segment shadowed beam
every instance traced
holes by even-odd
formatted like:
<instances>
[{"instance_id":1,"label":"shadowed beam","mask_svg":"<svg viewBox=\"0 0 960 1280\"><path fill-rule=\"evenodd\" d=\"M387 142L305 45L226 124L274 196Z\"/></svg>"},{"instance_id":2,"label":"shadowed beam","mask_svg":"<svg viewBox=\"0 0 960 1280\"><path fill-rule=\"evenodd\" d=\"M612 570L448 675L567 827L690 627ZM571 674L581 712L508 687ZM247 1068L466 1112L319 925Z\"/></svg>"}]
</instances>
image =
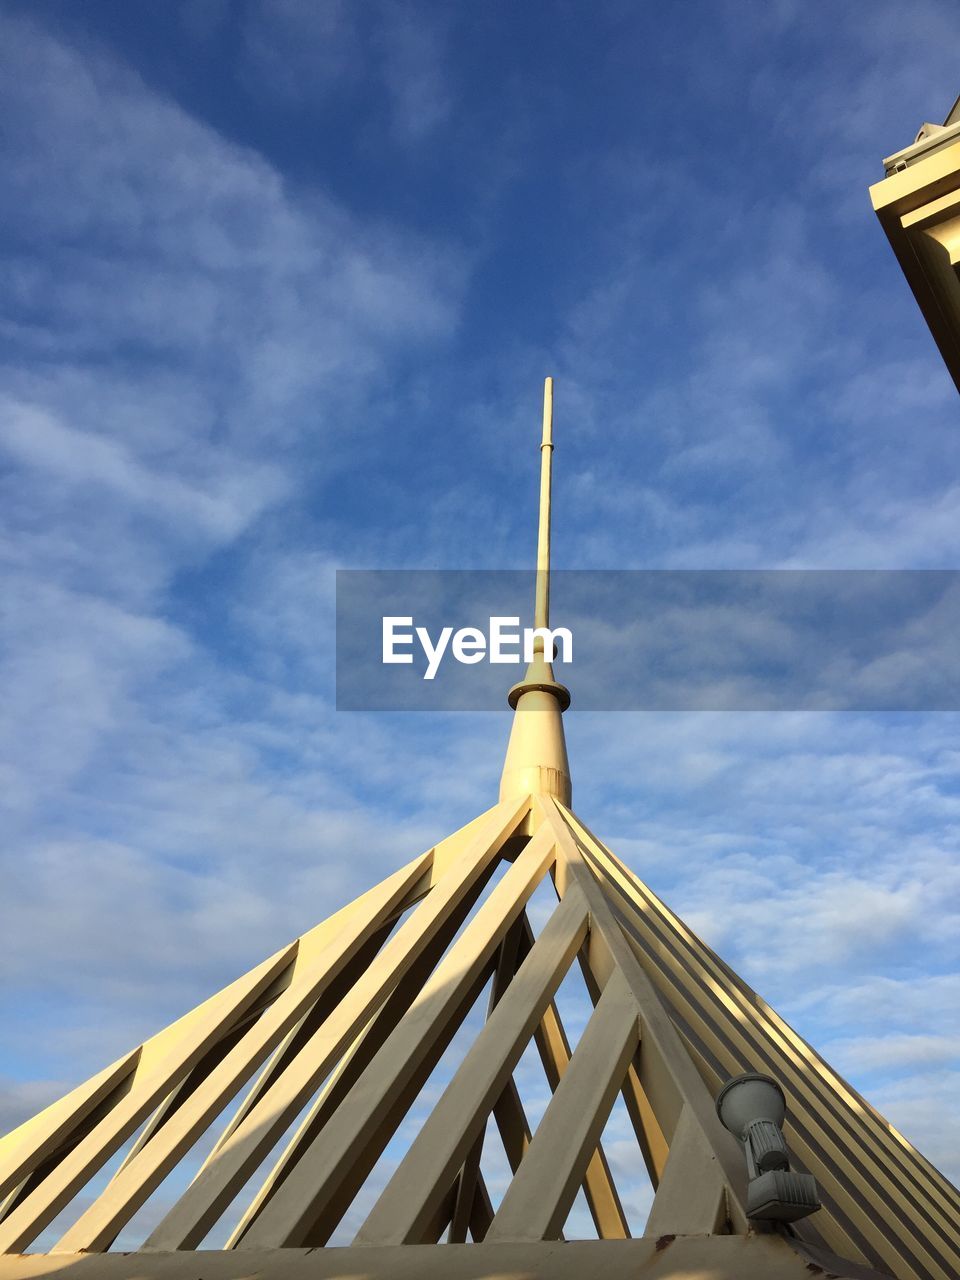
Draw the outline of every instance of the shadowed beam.
<instances>
[{"instance_id":1,"label":"shadowed beam","mask_svg":"<svg viewBox=\"0 0 960 1280\"><path fill-rule=\"evenodd\" d=\"M573 892L556 909L496 1008L483 1028L358 1233L355 1244L422 1243L424 1229L431 1217L435 1200L482 1131L490 1111L526 1047L546 1007L587 933L586 903Z\"/></svg>"},{"instance_id":2,"label":"shadowed beam","mask_svg":"<svg viewBox=\"0 0 960 1280\"><path fill-rule=\"evenodd\" d=\"M639 1043L638 1015L629 985L620 973L612 974L579 1042L568 1067L541 1120L530 1149L506 1193L486 1237L487 1241L546 1240L557 1236L572 1205L590 1157L596 1147L629 1062Z\"/></svg>"},{"instance_id":3,"label":"shadowed beam","mask_svg":"<svg viewBox=\"0 0 960 1280\"><path fill-rule=\"evenodd\" d=\"M457 1019L461 1006L488 971L498 945L517 919L554 858L553 832L544 824L513 863L461 935L409 1011L324 1130L321 1140L309 1149L239 1245L243 1248L296 1245L302 1242L322 1243L332 1230L420 1088L436 1042Z\"/></svg>"}]
</instances>

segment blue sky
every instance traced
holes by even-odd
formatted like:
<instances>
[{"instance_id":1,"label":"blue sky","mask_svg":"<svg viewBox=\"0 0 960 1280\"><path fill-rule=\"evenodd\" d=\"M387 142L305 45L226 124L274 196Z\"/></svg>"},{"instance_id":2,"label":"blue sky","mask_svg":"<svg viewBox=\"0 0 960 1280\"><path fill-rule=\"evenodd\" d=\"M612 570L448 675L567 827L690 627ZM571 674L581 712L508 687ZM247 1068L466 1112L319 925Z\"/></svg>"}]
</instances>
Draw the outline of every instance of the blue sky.
<instances>
[{"instance_id":1,"label":"blue sky","mask_svg":"<svg viewBox=\"0 0 960 1280\"><path fill-rule=\"evenodd\" d=\"M0 1119L19 1120L494 801L509 715L336 713L333 704L333 586L336 567L517 568L533 561L539 400L544 373L556 376L555 564L563 568L958 568L960 455L956 394L871 210L866 189L925 119L942 119L956 95L959 21L952 3L769 3L442 5L279 0L8 2L0 21L4 299L0 408L4 706L0 766L4 811ZM957 965L960 720L956 715L693 714L576 715L566 721L577 807L587 822L955 1180L960 999Z\"/></svg>"}]
</instances>

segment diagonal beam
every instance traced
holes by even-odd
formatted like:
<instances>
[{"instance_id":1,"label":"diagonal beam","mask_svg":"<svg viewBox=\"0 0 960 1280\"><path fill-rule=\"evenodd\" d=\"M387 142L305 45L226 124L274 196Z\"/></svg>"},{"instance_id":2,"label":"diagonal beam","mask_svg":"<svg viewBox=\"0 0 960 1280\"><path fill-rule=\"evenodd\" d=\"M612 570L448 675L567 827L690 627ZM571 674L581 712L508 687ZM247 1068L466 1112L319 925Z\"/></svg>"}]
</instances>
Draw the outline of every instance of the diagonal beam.
<instances>
[{"instance_id":1,"label":"diagonal beam","mask_svg":"<svg viewBox=\"0 0 960 1280\"><path fill-rule=\"evenodd\" d=\"M480 1131L467 1154L457 1180L455 1201L447 1243L466 1243L477 1191L484 1138L484 1130Z\"/></svg>"},{"instance_id":2,"label":"diagonal beam","mask_svg":"<svg viewBox=\"0 0 960 1280\"><path fill-rule=\"evenodd\" d=\"M883 1126L878 1126L880 1144L870 1144L864 1108L841 1106L830 1082L839 1078L793 1033L788 1033L810 1055L807 1064L797 1063L788 1038L778 1033L776 1016L622 864L577 822L620 919L630 946L712 1061L701 1066L701 1075L717 1081L748 1068L771 1071L787 1087L791 1101L788 1139L792 1150L819 1180L826 1209L816 1220L816 1228L835 1252L858 1257L864 1239L893 1271L918 1261L934 1275L939 1267L949 1273L960 1266L960 1250L948 1237L952 1220L929 1201L923 1205L902 1181ZM903 1202L900 1219L891 1221L886 1205ZM841 1189L838 1204L831 1189Z\"/></svg>"},{"instance_id":3,"label":"diagonal beam","mask_svg":"<svg viewBox=\"0 0 960 1280\"><path fill-rule=\"evenodd\" d=\"M720 1124L713 1101L656 990L628 944L600 883L585 861L576 836L558 803L546 795L534 801L556 835L558 854L556 868L558 888L562 894L569 885L577 885L589 902L591 919L588 967L599 989L619 971L627 981L640 1016L642 1045L637 1064L638 1080L666 1139L670 1143L684 1105L689 1106L717 1160L728 1190L728 1211L737 1230L746 1230L744 1164L735 1140Z\"/></svg>"},{"instance_id":4,"label":"diagonal beam","mask_svg":"<svg viewBox=\"0 0 960 1280\"><path fill-rule=\"evenodd\" d=\"M725 1188L714 1158L691 1111L685 1107L678 1123L664 1171L644 1231L645 1236L713 1234L721 1230L726 1214Z\"/></svg>"},{"instance_id":5,"label":"diagonal beam","mask_svg":"<svg viewBox=\"0 0 960 1280\"><path fill-rule=\"evenodd\" d=\"M485 875L475 885L446 921L429 946L408 970L347 1051L327 1080L309 1111L234 1229L225 1247L235 1248L259 1213L276 1192L303 1154L317 1138L320 1132L412 1004L472 909L487 880Z\"/></svg>"},{"instance_id":6,"label":"diagonal beam","mask_svg":"<svg viewBox=\"0 0 960 1280\"><path fill-rule=\"evenodd\" d=\"M145 1044L130 1089L85 1137L56 1164L35 1190L16 1206L0 1226L0 1253L20 1252L55 1218L92 1174L106 1163L163 1099L221 1037L245 1014L271 982L290 965L296 953L296 943L280 951L154 1039L154 1051L147 1057ZM142 1073L145 1062L151 1068Z\"/></svg>"},{"instance_id":7,"label":"diagonal beam","mask_svg":"<svg viewBox=\"0 0 960 1280\"><path fill-rule=\"evenodd\" d=\"M617 972L610 977L564 1075L545 1112L526 1157L506 1193L486 1238L487 1242L554 1240L562 1227L582 1181L590 1155L594 1151L629 1062L640 1040L636 1005L626 979Z\"/></svg>"},{"instance_id":8,"label":"diagonal beam","mask_svg":"<svg viewBox=\"0 0 960 1280\"><path fill-rule=\"evenodd\" d=\"M481 1243L485 1238L486 1234L493 1219L493 1211L492 1204L482 1171L479 1171L469 1224L471 1237L475 1243Z\"/></svg>"},{"instance_id":9,"label":"diagonal beam","mask_svg":"<svg viewBox=\"0 0 960 1280\"><path fill-rule=\"evenodd\" d=\"M630 1232L601 1144L599 1143L587 1167L583 1189L600 1238L628 1238ZM492 1109L511 1171L515 1174L531 1142L531 1131L515 1082L511 1076ZM569 1045L555 1003L551 1001L534 1036L551 1092L555 1090L568 1065L570 1057ZM524 958L534 942L528 920L524 917L524 933L521 939L519 953Z\"/></svg>"},{"instance_id":10,"label":"diagonal beam","mask_svg":"<svg viewBox=\"0 0 960 1280\"><path fill-rule=\"evenodd\" d=\"M309 969L282 994L176 1108L138 1153L122 1168L99 1197L53 1247L53 1253L93 1252L107 1249L122 1228L276 1046L314 1004L322 999L349 967L378 935L383 925L419 878L423 868L419 865L387 878L344 930L317 957Z\"/></svg>"},{"instance_id":11,"label":"diagonal beam","mask_svg":"<svg viewBox=\"0 0 960 1280\"><path fill-rule=\"evenodd\" d=\"M629 1238L630 1230L602 1146L599 1142L588 1163L583 1186L585 1197L598 1234L601 1239ZM569 1044L555 1001L551 1001L534 1036L550 1089L555 1091L568 1066L571 1055ZM527 934L524 940L524 948L531 946L534 939L527 923Z\"/></svg>"},{"instance_id":12,"label":"diagonal beam","mask_svg":"<svg viewBox=\"0 0 960 1280\"><path fill-rule=\"evenodd\" d=\"M325 1241L398 1125L439 1056L437 1043L450 1038L486 977L497 946L518 917L554 858L553 834L545 826L530 841L474 916L397 1028L325 1128L321 1139L310 1147L240 1243L240 1248L288 1247Z\"/></svg>"},{"instance_id":13,"label":"diagonal beam","mask_svg":"<svg viewBox=\"0 0 960 1280\"><path fill-rule=\"evenodd\" d=\"M244 976L146 1041L143 1045L0 1139L0 1197L5 1195L0 1220L9 1216L130 1091L140 1089L180 1041L237 994L246 980ZM221 1037L214 1037L202 1058L166 1091L166 1096L122 1164L127 1164L157 1132L205 1074L204 1065L214 1066L244 1023L249 1024L295 980L327 944L344 929L354 916L364 911L381 888L377 885L301 936L294 945L295 955L258 994ZM486 820L492 809L397 871L398 878L417 868L420 873L398 911L422 898ZM291 948L283 953L290 958Z\"/></svg>"},{"instance_id":14,"label":"diagonal beam","mask_svg":"<svg viewBox=\"0 0 960 1280\"><path fill-rule=\"evenodd\" d=\"M322 995L287 1034L274 1051L204 1161L201 1168L216 1158L219 1150L257 1102L278 1079L330 1014L354 986L360 974L371 966L396 923L396 907L386 924L374 934L356 954L350 963L325 989Z\"/></svg>"},{"instance_id":15,"label":"diagonal beam","mask_svg":"<svg viewBox=\"0 0 960 1280\"><path fill-rule=\"evenodd\" d=\"M463 852L377 956L375 963L360 978L350 994L322 1025L273 1087L261 1098L221 1148L216 1159L204 1168L146 1241L144 1248L155 1250L195 1248L343 1054L384 997L421 954L476 881L499 856L500 850L527 812L528 801L503 803L491 811Z\"/></svg>"},{"instance_id":16,"label":"diagonal beam","mask_svg":"<svg viewBox=\"0 0 960 1280\"><path fill-rule=\"evenodd\" d=\"M77 1129L128 1080L136 1070L141 1052L139 1048L127 1054L8 1135L0 1144L0 1151L6 1155L0 1166L0 1196L17 1193L20 1186L46 1161L57 1156L58 1152L70 1143Z\"/></svg>"},{"instance_id":17,"label":"diagonal beam","mask_svg":"<svg viewBox=\"0 0 960 1280\"><path fill-rule=\"evenodd\" d=\"M511 1171L515 1174L532 1141L531 1130L514 1080L510 1077L505 1087L493 1106L493 1114Z\"/></svg>"},{"instance_id":18,"label":"diagonal beam","mask_svg":"<svg viewBox=\"0 0 960 1280\"><path fill-rule=\"evenodd\" d=\"M456 1186L456 1197L447 1243L466 1243L479 1179L485 1129L484 1125L475 1139L463 1163ZM487 1015L488 1020L493 1011L516 972L520 942L525 930L529 932L529 924L525 911L503 940L500 947L489 999Z\"/></svg>"},{"instance_id":19,"label":"diagonal beam","mask_svg":"<svg viewBox=\"0 0 960 1280\"><path fill-rule=\"evenodd\" d=\"M360 973L369 967L396 921L388 917L388 922L376 931L324 988L322 994L272 1054L266 1067L231 1119L227 1132L236 1127L256 1098L281 1071L306 1039L352 986ZM259 1007L218 1043L167 1098L142 1131L111 1179L113 1183L212 1072L248 1031L263 1009ZM296 976L275 999L280 1003L289 987L298 986L316 967L315 962L304 967L302 952L298 949ZM349 913L360 919L384 888L382 883L353 903L359 911ZM204 1163L211 1159L226 1135L222 1134ZM396 882L407 878L407 868L402 868ZM351 922L343 911L338 916L345 925ZM389 915L394 917L398 908L394 907ZM343 936L350 937L345 928Z\"/></svg>"},{"instance_id":20,"label":"diagonal beam","mask_svg":"<svg viewBox=\"0 0 960 1280\"><path fill-rule=\"evenodd\" d=\"M453 1077L359 1231L355 1244L424 1243L424 1231L433 1215L435 1203L449 1185L485 1126L490 1111L509 1079L545 1009L587 933L587 909L581 894L572 893L559 905Z\"/></svg>"}]
</instances>

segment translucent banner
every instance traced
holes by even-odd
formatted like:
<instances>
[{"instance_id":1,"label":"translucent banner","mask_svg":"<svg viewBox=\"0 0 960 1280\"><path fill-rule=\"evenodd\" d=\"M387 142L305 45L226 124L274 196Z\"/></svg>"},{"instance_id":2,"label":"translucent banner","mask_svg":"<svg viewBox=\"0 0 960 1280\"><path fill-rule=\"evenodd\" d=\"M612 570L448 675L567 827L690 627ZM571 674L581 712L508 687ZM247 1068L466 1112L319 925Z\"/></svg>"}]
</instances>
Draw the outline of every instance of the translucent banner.
<instances>
[{"instance_id":1,"label":"translucent banner","mask_svg":"<svg viewBox=\"0 0 960 1280\"><path fill-rule=\"evenodd\" d=\"M570 688L575 706L589 710L960 710L960 571L765 571L554 571L551 581L551 635L544 637L557 679ZM340 570L337 574L336 687L339 710L479 710L503 708L508 687L520 680L537 637L532 633L533 571Z\"/></svg>"}]
</instances>

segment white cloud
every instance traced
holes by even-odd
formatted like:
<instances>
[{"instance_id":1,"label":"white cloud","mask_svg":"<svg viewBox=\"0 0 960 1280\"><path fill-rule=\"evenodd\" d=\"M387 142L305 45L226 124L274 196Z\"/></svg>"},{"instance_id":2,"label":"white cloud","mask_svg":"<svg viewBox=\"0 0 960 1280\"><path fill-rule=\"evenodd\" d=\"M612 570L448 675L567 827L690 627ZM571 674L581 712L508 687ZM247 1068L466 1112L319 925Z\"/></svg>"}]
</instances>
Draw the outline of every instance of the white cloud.
<instances>
[{"instance_id":1,"label":"white cloud","mask_svg":"<svg viewBox=\"0 0 960 1280\"><path fill-rule=\"evenodd\" d=\"M376 107L381 96L386 125L393 140L405 146L421 143L449 118L454 87L447 73L444 30L436 15L390 0L369 5L361 12L341 0L256 0L247 11L243 25L243 72L250 88L257 96L276 99L293 108L315 107L338 96L343 102L360 93Z\"/></svg>"},{"instance_id":2,"label":"white cloud","mask_svg":"<svg viewBox=\"0 0 960 1280\"><path fill-rule=\"evenodd\" d=\"M344 83L353 81L359 74L360 39L356 12L343 0L255 0L246 13L243 32L246 74L253 89L266 96L276 96L294 101L321 100Z\"/></svg>"},{"instance_id":3,"label":"white cloud","mask_svg":"<svg viewBox=\"0 0 960 1280\"><path fill-rule=\"evenodd\" d=\"M434 132L447 118L451 109L452 90L446 70L445 52L440 31L435 24L428 24L423 13L414 14L408 6L395 1L384 6L377 44L382 64L382 72L391 102L391 120L394 132L402 141L418 143Z\"/></svg>"},{"instance_id":4,"label":"white cloud","mask_svg":"<svg viewBox=\"0 0 960 1280\"><path fill-rule=\"evenodd\" d=\"M960 1035L950 1032L939 1034L933 1032L924 1034L864 1036L835 1040L823 1045L821 1050L843 1075L879 1070L896 1071L902 1068L935 1068L960 1061Z\"/></svg>"},{"instance_id":5,"label":"white cloud","mask_svg":"<svg viewBox=\"0 0 960 1280\"><path fill-rule=\"evenodd\" d=\"M960 1083L960 1071L953 1069L905 1076L895 1082L872 1091L870 1100L890 1122L928 1159L949 1178L957 1182L957 1137L953 1106Z\"/></svg>"},{"instance_id":6,"label":"white cloud","mask_svg":"<svg viewBox=\"0 0 960 1280\"><path fill-rule=\"evenodd\" d=\"M170 591L253 528L278 502L297 503L304 478L302 444L325 472L349 422L379 390L398 351L444 338L455 326L464 266L448 247L355 218L318 191L293 191L260 155L226 141L97 48L71 48L28 22L3 22L3 108L9 127L4 208L19 246L10 266L0 445L5 458L2 551L4 604L2 777L7 826L5 918L4 972L17 978L11 1021L31 1031L10 1044L19 1055L48 1051L69 1080L168 1020L440 835L415 801L393 830L357 796L326 696L240 675L197 634ZM368 758L391 776L385 737L370 725L359 730ZM24 1015L32 991L61 1011L40 1029ZM265 585L284 568L278 554L257 562ZM291 777L271 762L282 755L298 762ZM339 763L349 785L336 789L329 771Z\"/></svg>"}]
</instances>

